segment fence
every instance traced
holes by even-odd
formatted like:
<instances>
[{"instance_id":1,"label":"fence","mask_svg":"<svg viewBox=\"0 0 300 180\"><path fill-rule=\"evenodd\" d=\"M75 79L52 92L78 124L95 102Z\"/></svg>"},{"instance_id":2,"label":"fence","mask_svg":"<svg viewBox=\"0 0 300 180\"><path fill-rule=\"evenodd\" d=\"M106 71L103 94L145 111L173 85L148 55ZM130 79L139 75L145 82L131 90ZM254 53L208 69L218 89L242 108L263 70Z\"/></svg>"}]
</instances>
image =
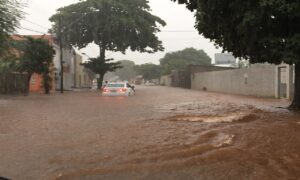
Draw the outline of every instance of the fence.
<instances>
[{"instance_id":1,"label":"fence","mask_svg":"<svg viewBox=\"0 0 300 180\"><path fill-rule=\"evenodd\" d=\"M28 90L27 83L28 76L26 73L20 74L22 73L0 73L0 94L28 94Z\"/></svg>"}]
</instances>

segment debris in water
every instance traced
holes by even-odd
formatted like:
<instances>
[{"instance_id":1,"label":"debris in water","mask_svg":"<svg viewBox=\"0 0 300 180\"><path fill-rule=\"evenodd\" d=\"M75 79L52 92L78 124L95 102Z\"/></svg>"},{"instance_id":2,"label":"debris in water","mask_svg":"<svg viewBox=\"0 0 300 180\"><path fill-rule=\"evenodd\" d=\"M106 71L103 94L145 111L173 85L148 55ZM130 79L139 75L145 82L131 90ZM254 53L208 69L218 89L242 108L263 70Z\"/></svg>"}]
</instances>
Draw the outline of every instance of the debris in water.
<instances>
[{"instance_id":1,"label":"debris in water","mask_svg":"<svg viewBox=\"0 0 300 180\"><path fill-rule=\"evenodd\" d=\"M232 135L226 134L219 134L216 139L212 142L212 146L216 147L217 148L230 145L233 143L233 139L235 136L231 134Z\"/></svg>"},{"instance_id":2,"label":"debris in water","mask_svg":"<svg viewBox=\"0 0 300 180\"><path fill-rule=\"evenodd\" d=\"M181 121L200 122L212 123L225 122L244 121L251 121L256 119L257 118L255 114L252 112L231 112L233 113L229 113L221 115L214 115L216 116L210 115L178 115L174 117L171 117L170 120Z\"/></svg>"}]
</instances>

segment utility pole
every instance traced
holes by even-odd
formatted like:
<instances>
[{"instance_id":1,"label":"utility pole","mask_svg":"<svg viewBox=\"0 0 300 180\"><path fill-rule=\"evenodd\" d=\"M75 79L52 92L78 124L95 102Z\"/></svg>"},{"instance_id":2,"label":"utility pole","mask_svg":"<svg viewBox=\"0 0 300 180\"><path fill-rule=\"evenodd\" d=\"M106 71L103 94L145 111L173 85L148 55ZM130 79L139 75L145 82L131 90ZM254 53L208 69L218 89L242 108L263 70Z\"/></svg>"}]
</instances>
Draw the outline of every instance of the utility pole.
<instances>
[{"instance_id":1,"label":"utility pole","mask_svg":"<svg viewBox=\"0 0 300 180\"><path fill-rule=\"evenodd\" d=\"M63 82L63 77L64 73L63 75L64 70L63 65L63 54L62 39L62 33L61 20L61 16L59 19L59 24L58 28L59 34L59 39L60 55L60 68L61 66L60 73L61 78L60 81L60 92L63 93L64 93Z\"/></svg>"}]
</instances>

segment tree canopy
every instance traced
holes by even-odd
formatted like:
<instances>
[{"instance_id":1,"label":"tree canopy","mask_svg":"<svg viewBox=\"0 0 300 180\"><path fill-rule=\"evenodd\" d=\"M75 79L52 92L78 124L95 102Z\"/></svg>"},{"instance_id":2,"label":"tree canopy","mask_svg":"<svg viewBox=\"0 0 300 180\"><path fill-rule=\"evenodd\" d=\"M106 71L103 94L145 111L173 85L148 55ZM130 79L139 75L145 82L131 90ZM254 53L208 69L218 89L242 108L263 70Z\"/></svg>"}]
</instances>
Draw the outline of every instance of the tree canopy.
<instances>
[{"instance_id":1,"label":"tree canopy","mask_svg":"<svg viewBox=\"0 0 300 180\"><path fill-rule=\"evenodd\" d=\"M85 0L78 3L74 4L58 9L56 14L51 17L50 21L54 22L52 30L55 33L60 37L64 37L65 46L69 44L81 48L85 47L92 42L99 46L100 53L98 58L91 60L90 64L101 64L105 67L109 67L104 64L108 61L105 58L106 51L116 51L124 53L129 49L133 51L152 53L164 50L162 43L155 34L160 31L160 26L164 26L166 23L158 17L151 14L151 10L147 0ZM101 86L104 74L93 71L101 76L98 80L98 89L100 84Z\"/></svg>"},{"instance_id":2,"label":"tree canopy","mask_svg":"<svg viewBox=\"0 0 300 180\"><path fill-rule=\"evenodd\" d=\"M145 80L149 80L156 79L160 78L161 72L161 66L150 63L146 63L146 64L137 65L135 66L135 70L137 75L142 75Z\"/></svg>"},{"instance_id":3,"label":"tree canopy","mask_svg":"<svg viewBox=\"0 0 300 180\"><path fill-rule=\"evenodd\" d=\"M295 96L292 106L300 109L300 0L238 0L234 1L228 0L171 0L181 3L185 3L190 10L195 11L196 23L195 27L197 28L200 34L214 42L218 46L222 47L226 51L232 52L234 56L250 60L250 63L256 63L265 62L279 64L283 62L289 64L295 64Z\"/></svg>"},{"instance_id":4,"label":"tree canopy","mask_svg":"<svg viewBox=\"0 0 300 180\"><path fill-rule=\"evenodd\" d=\"M19 42L23 44L22 48L20 49L21 53L21 58L19 66L19 70L23 72L27 72L29 76L28 77L28 85L29 87L29 82L31 77L33 73L35 73L43 75L44 81L44 85L45 93L48 94L49 92L51 79L49 75L53 57L55 53L54 49L49 44L47 40L41 39L35 39L31 37L27 37L26 36L25 41Z\"/></svg>"},{"instance_id":5,"label":"tree canopy","mask_svg":"<svg viewBox=\"0 0 300 180\"><path fill-rule=\"evenodd\" d=\"M124 80L131 81L129 80L134 79L136 74L135 73L134 66L135 68L135 63L133 61L127 60L121 60L123 61L118 61L122 67L122 68L117 69L115 72L116 75L119 76L120 80Z\"/></svg>"},{"instance_id":6,"label":"tree canopy","mask_svg":"<svg viewBox=\"0 0 300 180\"><path fill-rule=\"evenodd\" d=\"M183 50L170 53L168 53L161 59L160 60L160 64L162 68L162 74L170 74L172 70L183 70L186 66L191 64L196 65L210 65L211 63L211 58L202 50L197 50L193 48L187 48Z\"/></svg>"},{"instance_id":7,"label":"tree canopy","mask_svg":"<svg viewBox=\"0 0 300 180\"><path fill-rule=\"evenodd\" d=\"M163 49L162 43L158 39L154 33L159 32L159 25L165 26L165 22L158 17L151 14L149 5L147 0L87 0L69 6L58 9L56 14L51 17L50 20L55 23L53 27L54 32L59 34L58 29L59 21L61 18L63 33L67 38L67 42L80 48L82 48L93 42L99 46L102 50L119 51L124 53L129 48L133 51L147 52L152 53Z\"/></svg>"},{"instance_id":8,"label":"tree canopy","mask_svg":"<svg viewBox=\"0 0 300 180\"><path fill-rule=\"evenodd\" d=\"M7 48L8 44L7 41L8 43L9 34L15 31L15 28L19 25L19 21L22 16L22 13L20 9L21 8L21 4L17 1L15 0L0 0L0 57L6 48Z\"/></svg>"},{"instance_id":9,"label":"tree canopy","mask_svg":"<svg viewBox=\"0 0 300 180\"><path fill-rule=\"evenodd\" d=\"M196 18L196 27L201 34L213 41L216 45L220 46L226 51L232 52L237 57L241 57L245 59L249 59L251 63L255 63L266 62L278 64L284 62L290 64L300 61L300 1L298 0L293 1L287 0L274 0L270 1L262 0L241 0L237 1L223 0L178 0L182 3L186 3L189 9L196 10L195 14Z\"/></svg>"}]
</instances>

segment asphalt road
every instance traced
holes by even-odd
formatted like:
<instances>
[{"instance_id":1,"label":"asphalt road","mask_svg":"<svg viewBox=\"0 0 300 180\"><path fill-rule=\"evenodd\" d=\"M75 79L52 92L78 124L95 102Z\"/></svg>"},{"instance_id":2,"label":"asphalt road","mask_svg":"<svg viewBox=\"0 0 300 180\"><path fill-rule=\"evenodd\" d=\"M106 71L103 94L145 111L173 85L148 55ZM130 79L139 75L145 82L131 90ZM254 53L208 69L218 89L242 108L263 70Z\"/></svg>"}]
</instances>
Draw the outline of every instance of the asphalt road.
<instances>
[{"instance_id":1,"label":"asphalt road","mask_svg":"<svg viewBox=\"0 0 300 180\"><path fill-rule=\"evenodd\" d=\"M35 94L25 97L0 96L0 176L12 179L180 179L300 179L300 115L277 107L284 107L288 106L288 101L229 95L163 87L142 87L137 87L136 95L131 97L102 97L99 92L67 92L63 95L56 93L49 96L39 94Z\"/></svg>"}]
</instances>

